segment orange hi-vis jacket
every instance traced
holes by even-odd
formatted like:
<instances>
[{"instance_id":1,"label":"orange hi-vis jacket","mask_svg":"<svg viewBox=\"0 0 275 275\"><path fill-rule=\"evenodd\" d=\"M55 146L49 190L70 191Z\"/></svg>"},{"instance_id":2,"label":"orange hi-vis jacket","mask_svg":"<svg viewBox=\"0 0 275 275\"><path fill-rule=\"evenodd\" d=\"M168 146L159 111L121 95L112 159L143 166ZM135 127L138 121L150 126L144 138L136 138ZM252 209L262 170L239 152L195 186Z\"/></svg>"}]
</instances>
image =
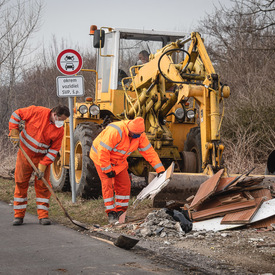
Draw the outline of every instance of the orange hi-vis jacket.
<instances>
[{"instance_id":1,"label":"orange hi-vis jacket","mask_svg":"<svg viewBox=\"0 0 275 275\"><path fill-rule=\"evenodd\" d=\"M35 157L44 156L40 162L43 165L49 166L55 159L61 147L63 137L64 133L64 127L58 128L50 121L50 115L51 109L39 106L30 106L28 107L19 109L13 112L9 121L9 130L15 129L19 129L19 124L21 120L25 122L25 128L21 131L20 136L20 143L23 148L29 156L30 158Z\"/></svg>"},{"instance_id":2,"label":"orange hi-vis jacket","mask_svg":"<svg viewBox=\"0 0 275 275\"><path fill-rule=\"evenodd\" d=\"M127 122L123 121L110 123L96 138L93 142L92 147L90 151L90 158L101 168L102 172L106 174L113 170L118 174L123 170L128 167L127 157L133 152L138 149L141 154L150 164L156 171L158 173L166 170L165 169L160 160L158 155L147 138L145 133L142 133L139 138L129 138L129 130L127 125L130 121Z\"/></svg>"}]
</instances>

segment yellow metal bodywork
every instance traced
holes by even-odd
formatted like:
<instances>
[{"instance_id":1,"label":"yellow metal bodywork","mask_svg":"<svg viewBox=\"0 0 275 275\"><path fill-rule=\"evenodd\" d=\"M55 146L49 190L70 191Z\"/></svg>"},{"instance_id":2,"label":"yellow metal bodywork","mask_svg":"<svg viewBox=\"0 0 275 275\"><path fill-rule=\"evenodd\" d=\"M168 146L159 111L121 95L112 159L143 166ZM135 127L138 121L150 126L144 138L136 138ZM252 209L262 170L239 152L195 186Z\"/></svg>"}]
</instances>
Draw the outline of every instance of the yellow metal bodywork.
<instances>
[{"instance_id":1,"label":"yellow metal bodywork","mask_svg":"<svg viewBox=\"0 0 275 275\"><path fill-rule=\"evenodd\" d=\"M134 66L130 68L130 76L126 80L130 80L130 84L124 86L124 78L122 82L122 89L113 90L109 88L108 92L102 92L102 80L97 77L96 86L96 95L94 103L99 106L101 111L107 111L111 114L113 120L131 119L141 115L145 120L146 131L148 138L162 160L175 160L180 163L186 137L192 127L200 126L201 139L202 167L208 175L220 168L224 147L220 142L220 130L222 117L220 104L223 99L229 96L230 92L227 86L222 94L219 78L214 69L199 33L191 33L191 43L188 50L190 61L188 56L178 64L174 64L171 55L165 53L170 50L176 50L183 47L181 41L173 42L161 49L155 54L151 54L149 62L141 66ZM195 118L178 121L173 114L177 108L184 105L190 98L194 98L194 106L187 108L195 110L195 103L200 108ZM70 141L69 132L69 123L66 121L61 156L61 165L68 168L69 164ZM146 165L140 154L136 151L129 156L135 161L130 162L130 168L137 175L142 175ZM104 118L96 117L91 117L88 113L81 116L77 111L74 115L74 129L81 123L89 121L101 124ZM90 102L80 103L75 102L76 110L80 104L91 104ZM75 163L79 162L78 155ZM105 58L111 58L110 54ZM160 73L159 65L163 74ZM166 77L171 81L167 81Z\"/></svg>"}]
</instances>

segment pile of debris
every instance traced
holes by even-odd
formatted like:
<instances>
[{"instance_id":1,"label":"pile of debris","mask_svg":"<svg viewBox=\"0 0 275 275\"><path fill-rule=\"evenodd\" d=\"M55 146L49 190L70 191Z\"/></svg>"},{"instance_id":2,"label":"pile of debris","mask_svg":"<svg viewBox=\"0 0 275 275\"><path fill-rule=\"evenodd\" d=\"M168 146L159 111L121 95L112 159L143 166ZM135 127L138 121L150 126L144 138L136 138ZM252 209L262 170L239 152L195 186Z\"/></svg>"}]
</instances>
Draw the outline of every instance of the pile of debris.
<instances>
[{"instance_id":1,"label":"pile of debris","mask_svg":"<svg viewBox=\"0 0 275 275\"><path fill-rule=\"evenodd\" d=\"M175 237L182 238L190 231L219 231L241 226L248 225L253 228L261 228L266 227L274 230L272 226L275 224L275 214L274 183L269 188L262 184L265 176L248 176L249 173L234 177L222 177L224 170L222 169L201 184L196 194L187 199L185 204L170 201L165 203L167 208L154 211L147 216L143 223L139 224L136 230L136 235L140 237L148 237L152 236L167 237Z\"/></svg>"},{"instance_id":2,"label":"pile of debris","mask_svg":"<svg viewBox=\"0 0 275 275\"><path fill-rule=\"evenodd\" d=\"M243 225L252 224L255 228L260 227L267 227L274 223L275 223L275 199L273 199L273 191L265 187L261 184L265 176L255 177L243 175L235 177L220 178L224 172L222 168L220 171L203 183L200 186L195 196L191 198L187 199L187 201L191 201L191 205L185 205L188 209L197 230L207 229L207 225L215 222L221 225L220 230L227 229ZM256 214L260 214L258 218L255 220ZM210 223L205 221L210 219ZM213 227L212 230L216 231Z\"/></svg>"},{"instance_id":3,"label":"pile of debris","mask_svg":"<svg viewBox=\"0 0 275 275\"><path fill-rule=\"evenodd\" d=\"M171 238L177 237L182 238L187 232L191 231L192 227L192 223L188 216L185 212L175 210L173 211L164 208L159 210L154 210L153 212L149 213L142 224L140 224L135 233L138 237L145 237L158 236L162 238L166 237Z\"/></svg>"}]
</instances>

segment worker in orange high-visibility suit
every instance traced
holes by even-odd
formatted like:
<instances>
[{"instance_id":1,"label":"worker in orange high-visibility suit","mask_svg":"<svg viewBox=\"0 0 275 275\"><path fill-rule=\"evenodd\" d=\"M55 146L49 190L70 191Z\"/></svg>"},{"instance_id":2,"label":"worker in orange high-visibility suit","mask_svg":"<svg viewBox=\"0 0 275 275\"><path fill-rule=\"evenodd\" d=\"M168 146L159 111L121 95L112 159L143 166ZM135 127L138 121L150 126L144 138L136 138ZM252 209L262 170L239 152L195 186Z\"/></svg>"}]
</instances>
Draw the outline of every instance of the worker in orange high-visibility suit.
<instances>
[{"instance_id":1,"label":"worker in orange high-visibility suit","mask_svg":"<svg viewBox=\"0 0 275 275\"><path fill-rule=\"evenodd\" d=\"M13 112L9 121L10 139L14 144L20 144L40 172L35 176L35 184L37 211L40 224L45 225L52 224L48 217L49 201L51 193L41 180L43 176L51 186L49 179L50 173L50 165L55 159L60 149L64 133L64 122L70 115L69 109L65 106L58 106L52 109L38 106L32 106L19 109ZM14 218L13 225L22 225L25 214L27 205L27 193L30 179L33 169L28 161L20 150L18 150L16 163L15 174L14 211ZM19 125L21 121L25 121L25 126L19 135Z\"/></svg>"},{"instance_id":2,"label":"worker in orange high-visibility suit","mask_svg":"<svg viewBox=\"0 0 275 275\"><path fill-rule=\"evenodd\" d=\"M128 166L127 157L133 152L138 149L142 155L151 165L156 171L159 174L163 173L165 169L158 156L145 134L145 127L143 118L138 117L133 120L116 122L109 124L96 138L93 142L90 152L90 157L94 163L101 181L102 187L102 192L107 215L110 223L115 223L121 214L127 210L130 194L131 184L128 172Z\"/></svg>"}]
</instances>

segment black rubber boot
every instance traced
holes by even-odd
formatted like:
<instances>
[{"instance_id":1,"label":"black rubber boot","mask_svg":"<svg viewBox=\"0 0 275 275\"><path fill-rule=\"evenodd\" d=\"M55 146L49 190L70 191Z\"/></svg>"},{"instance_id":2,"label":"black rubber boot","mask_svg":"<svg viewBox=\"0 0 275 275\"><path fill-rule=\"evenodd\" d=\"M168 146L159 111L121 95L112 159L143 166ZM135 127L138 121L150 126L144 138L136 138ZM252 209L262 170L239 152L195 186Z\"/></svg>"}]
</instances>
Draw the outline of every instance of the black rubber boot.
<instances>
[{"instance_id":1,"label":"black rubber boot","mask_svg":"<svg viewBox=\"0 0 275 275\"><path fill-rule=\"evenodd\" d=\"M13 221L13 226L16 226L24 224L23 223L23 218L15 218Z\"/></svg>"},{"instance_id":2,"label":"black rubber boot","mask_svg":"<svg viewBox=\"0 0 275 275\"><path fill-rule=\"evenodd\" d=\"M43 219L39 219L39 223L43 225L51 225L51 223L50 219L46 218L41 218Z\"/></svg>"},{"instance_id":3,"label":"black rubber boot","mask_svg":"<svg viewBox=\"0 0 275 275\"><path fill-rule=\"evenodd\" d=\"M116 212L112 211L108 213L108 219L110 224L114 224L118 221L117 214Z\"/></svg>"}]
</instances>

